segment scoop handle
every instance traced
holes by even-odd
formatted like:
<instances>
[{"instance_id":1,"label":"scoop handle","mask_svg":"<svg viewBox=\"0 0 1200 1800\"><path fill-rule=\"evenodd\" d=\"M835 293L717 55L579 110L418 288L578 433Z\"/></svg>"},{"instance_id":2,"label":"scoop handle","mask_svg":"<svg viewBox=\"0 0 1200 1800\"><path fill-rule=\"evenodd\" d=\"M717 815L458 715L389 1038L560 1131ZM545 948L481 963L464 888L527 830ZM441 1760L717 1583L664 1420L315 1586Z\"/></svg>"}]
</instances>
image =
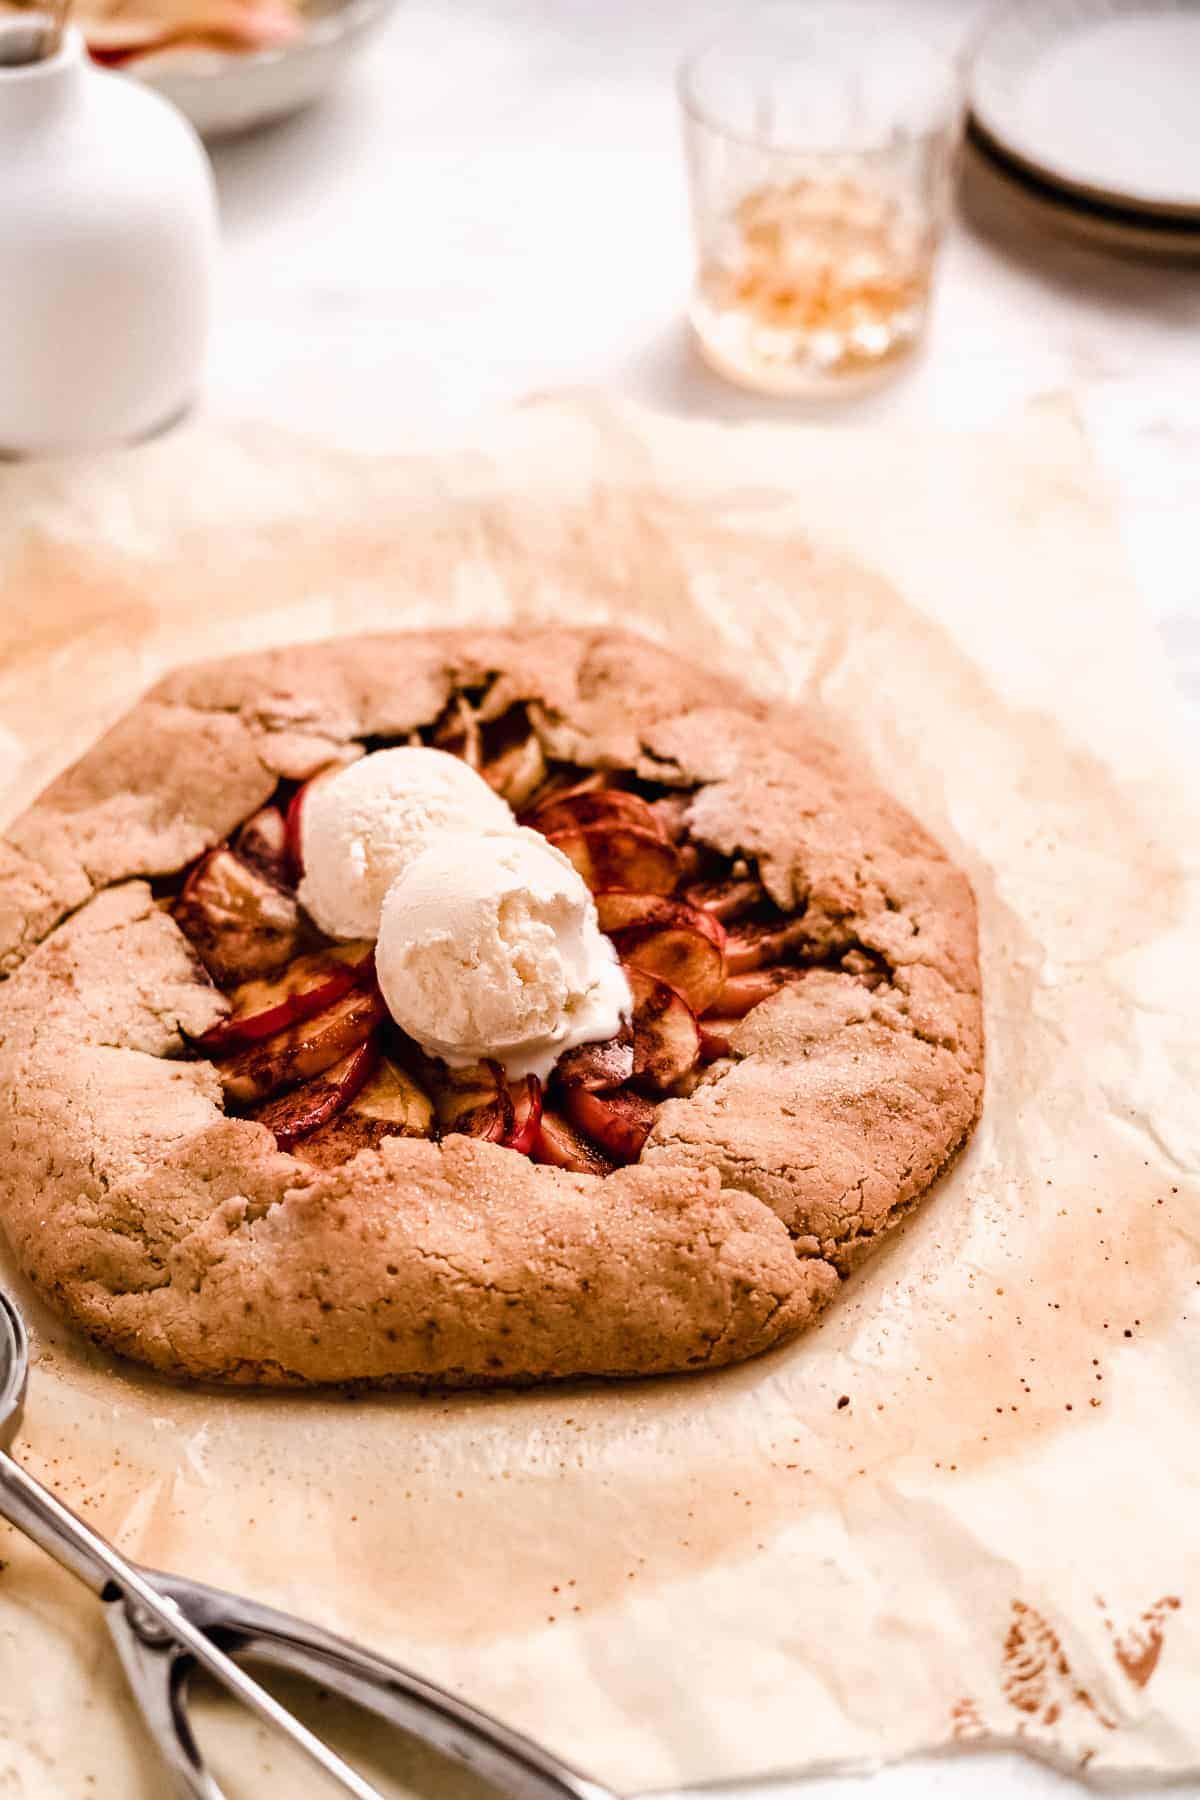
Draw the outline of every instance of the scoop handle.
<instances>
[{"instance_id":1,"label":"scoop handle","mask_svg":"<svg viewBox=\"0 0 1200 1800\"><path fill-rule=\"evenodd\" d=\"M0 1514L101 1597L122 1607L133 1633L147 1645L187 1653L250 1711L284 1734L356 1800L383 1800L377 1789L362 1778L231 1659L181 1609L174 1599L158 1591L150 1580L5 1453L0 1453ZM220 1791L212 1787L182 1788L181 1792L213 1796ZM171 1761L174 1740L159 1739L161 1748ZM152 1731L160 1721L147 1714Z\"/></svg>"},{"instance_id":2,"label":"scoop handle","mask_svg":"<svg viewBox=\"0 0 1200 1800\"><path fill-rule=\"evenodd\" d=\"M232 1655L286 1669L337 1693L474 1772L510 1800L616 1800L616 1796L536 1742L415 1672L321 1627L258 1602L179 1576L143 1569L146 1579L207 1635ZM162 1714L178 1693L179 1670L173 1663L147 1672L160 1690L154 1706Z\"/></svg>"},{"instance_id":3,"label":"scoop handle","mask_svg":"<svg viewBox=\"0 0 1200 1800\"><path fill-rule=\"evenodd\" d=\"M0 1515L100 1596L116 1577L115 1565L123 1561L60 1501L5 1453L0 1451Z\"/></svg>"}]
</instances>

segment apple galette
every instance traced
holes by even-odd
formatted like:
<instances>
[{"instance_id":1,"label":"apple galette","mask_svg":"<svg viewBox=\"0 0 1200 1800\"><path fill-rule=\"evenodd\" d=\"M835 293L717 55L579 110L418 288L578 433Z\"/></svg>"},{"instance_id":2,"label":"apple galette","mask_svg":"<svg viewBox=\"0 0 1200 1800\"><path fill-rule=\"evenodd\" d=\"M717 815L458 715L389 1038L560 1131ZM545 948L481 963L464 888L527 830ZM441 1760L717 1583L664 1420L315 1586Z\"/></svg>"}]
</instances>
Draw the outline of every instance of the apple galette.
<instances>
[{"instance_id":1,"label":"apple galette","mask_svg":"<svg viewBox=\"0 0 1200 1800\"><path fill-rule=\"evenodd\" d=\"M856 1264L916 1202L964 1142L980 1106L983 1051L974 909L969 883L919 825L806 712L758 702L730 683L629 635L544 630L346 639L199 665L168 677L8 830L0 856L0 1216L22 1266L47 1300L103 1344L175 1374L245 1383L480 1384L701 1369L753 1355L810 1324Z\"/></svg>"}]
</instances>

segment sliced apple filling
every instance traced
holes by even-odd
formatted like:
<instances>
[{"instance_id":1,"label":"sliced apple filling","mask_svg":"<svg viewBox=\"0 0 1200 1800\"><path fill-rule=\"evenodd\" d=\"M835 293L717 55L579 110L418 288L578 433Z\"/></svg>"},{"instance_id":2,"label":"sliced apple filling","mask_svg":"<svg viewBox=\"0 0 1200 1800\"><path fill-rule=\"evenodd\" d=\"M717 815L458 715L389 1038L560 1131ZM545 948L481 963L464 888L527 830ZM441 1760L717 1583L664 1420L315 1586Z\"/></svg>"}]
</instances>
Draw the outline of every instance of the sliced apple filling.
<instances>
[{"instance_id":1,"label":"sliced apple filling","mask_svg":"<svg viewBox=\"0 0 1200 1800\"><path fill-rule=\"evenodd\" d=\"M300 869L300 820L308 784L256 813L229 842L207 853L191 869L170 909L214 981L228 995L229 1011L194 1047L215 1062L230 1110L272 1130L280 1147L321 1167L333 1166L390 1136L438 1138L454 1133L476 1136L559 1168L600 1175L640 1158L660 1099L689 1091L703 1065L731 1055L731 1036L748 1013L823 961L800 919L776 909L749 864L720 857L688 836L688 791L650 788L627 774L550 765L523 707L512 706L493 719L465 693L418 739L466 758L521 816L569 858L595 894L599 920L628 972L634 1003L631 1025L615 1039L570 1051L544 1086L534 1076L510 1083L496 1061L457 1071L424 1055L396 1029L378 992L371 944L324 941L295 899Z\"/></svg>"}]
</instances>

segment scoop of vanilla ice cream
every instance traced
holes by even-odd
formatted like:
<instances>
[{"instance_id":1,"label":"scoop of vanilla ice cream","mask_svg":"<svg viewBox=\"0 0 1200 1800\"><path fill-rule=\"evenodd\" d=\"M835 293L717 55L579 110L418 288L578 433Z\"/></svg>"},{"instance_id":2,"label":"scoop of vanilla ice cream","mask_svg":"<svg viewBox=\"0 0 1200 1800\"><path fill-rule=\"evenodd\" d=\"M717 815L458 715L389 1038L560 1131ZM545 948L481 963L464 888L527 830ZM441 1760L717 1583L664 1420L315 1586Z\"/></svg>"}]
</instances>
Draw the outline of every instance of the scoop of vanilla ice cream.
<instances>
[{"instance_id":1,"label":"scoop of vanilla ice cream","mask_svg":"<svg viewBox=\"0 0 1200 1800\"><path fill-rule=\"evenodd\" d=\"M374 752L332 774L316 779L304 796L300 811L300 844L303 873L298 892L300 901L322 931L338 939L375 938L381 907L389 887L437 832L513 831L512 809L464 761L446 752L424 747L402 747Z\"/></svg>"},{"instance_id":2,"label":"scoop of vanilla ice cream","mask_svg":"<svg viewBox=\"0 0 1200 1800\"><path fill-rule=\"evenodd\" d=\"M427 1052L458 1068L488 1057L501 1063L510 1077L547 1076L558 1058L572 1046L612 1038L633 1009L628 983L609 940L600 932L593 897L571 862L534 830L516 829L504 836L439 835L405 869L386 893L380 923L375 965L382 994L397 1024Z\"/></svg>"}]
</instances>

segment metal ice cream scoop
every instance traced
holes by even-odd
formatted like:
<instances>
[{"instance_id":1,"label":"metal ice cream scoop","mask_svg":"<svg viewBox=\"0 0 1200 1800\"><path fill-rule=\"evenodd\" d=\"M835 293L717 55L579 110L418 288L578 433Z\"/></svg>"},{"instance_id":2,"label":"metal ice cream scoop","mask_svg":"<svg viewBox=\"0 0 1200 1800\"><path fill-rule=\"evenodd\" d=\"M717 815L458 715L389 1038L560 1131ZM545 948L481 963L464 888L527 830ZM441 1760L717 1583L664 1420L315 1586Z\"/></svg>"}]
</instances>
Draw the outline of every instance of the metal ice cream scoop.
<instances>
[{"instance_id":1,"label":"metal ice cream scoop","mask_svg":"<svg viewBox=\"0 0 1200 1800\"><path fill-rule=\"evenodd\" d=\"M185 1578L151 1570L129 1562L8 1455L21 1415L28 1369L28 1338L21 1315L8 1297L0 1292L0 1514L98 1595L135 1699L173 1777L176 1792L193 1800L222 1800L222 1792L205 1766L186 1714L187 1684L192 1669L202 1668L263 1721L281 1731L356 1800L382 1800L382 1796L243 1669L238 1658L272 1664L314 1679L469 1768L516 1800L615 1800L606 1789L578 1773L537 1745L412 1672L296 1617Z\"/></svg>"}]
</instances>

